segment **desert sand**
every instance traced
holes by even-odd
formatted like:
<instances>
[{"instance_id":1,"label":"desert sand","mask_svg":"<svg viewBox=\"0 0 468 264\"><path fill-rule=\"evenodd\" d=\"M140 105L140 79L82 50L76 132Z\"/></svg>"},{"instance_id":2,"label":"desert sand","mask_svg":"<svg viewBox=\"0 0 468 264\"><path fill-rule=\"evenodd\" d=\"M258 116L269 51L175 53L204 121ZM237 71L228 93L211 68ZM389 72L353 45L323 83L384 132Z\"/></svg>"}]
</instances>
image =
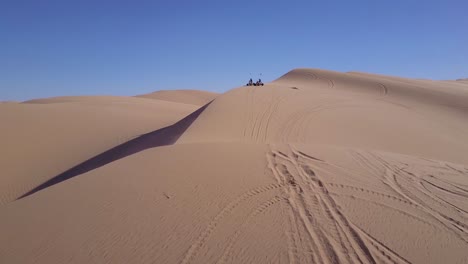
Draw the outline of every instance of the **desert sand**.
<instances>
[{"instance_id":1,"label":"desert sand","mask_svg":"<svg viewBox=\"0 0 468 264\"><path fill-rule=\"evenodd\" d=\"M419 80L357 72L344 73L317 69L296 69L261 87L239 87L222 94L189 90L163 91L136 97L61 97L32 100L21 103L0 104L1 141L0 164L0 263L394 263L468 263L468 82Z\"/></svg>"},{"instance_id":2,"label":"desert sand","mask_svg":"<svg viewBox=\"0 0 468 264\"><path fill-rule=\"evenodd\" d=\"M165 100L166 101L182 103L195 105L202 106L208 103L217 97L218 95L217 93L205 91L195 90L164 90L158 91L152 93L141 95L135 96L137 97L153 99Z\"/></svg>"}]
</instances>

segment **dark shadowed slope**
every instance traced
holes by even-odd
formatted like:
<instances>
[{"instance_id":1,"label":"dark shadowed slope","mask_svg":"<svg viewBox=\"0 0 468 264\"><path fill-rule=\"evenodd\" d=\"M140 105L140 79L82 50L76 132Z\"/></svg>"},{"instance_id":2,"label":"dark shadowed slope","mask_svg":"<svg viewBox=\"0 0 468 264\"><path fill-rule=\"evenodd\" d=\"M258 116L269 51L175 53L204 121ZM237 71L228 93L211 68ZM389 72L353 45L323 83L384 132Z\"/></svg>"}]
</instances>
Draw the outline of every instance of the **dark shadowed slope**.
<instances>
[{"instance_id":1,"label":"dark shadowed slope","mask_svg":"<svg viewBox=\"0 0 468 264\"><path fill-rule=\"evenodd\" d=\"M105 165L112 162L123 158L147 149L161 146L170 145L176 142L177 140L184 132L211 102L210 102L176 123L172 125L146 134L115 147L100 154L68 170L52 178L19 197L18 199L21 199L56 184Z\"/></svg>"}]
</instances>

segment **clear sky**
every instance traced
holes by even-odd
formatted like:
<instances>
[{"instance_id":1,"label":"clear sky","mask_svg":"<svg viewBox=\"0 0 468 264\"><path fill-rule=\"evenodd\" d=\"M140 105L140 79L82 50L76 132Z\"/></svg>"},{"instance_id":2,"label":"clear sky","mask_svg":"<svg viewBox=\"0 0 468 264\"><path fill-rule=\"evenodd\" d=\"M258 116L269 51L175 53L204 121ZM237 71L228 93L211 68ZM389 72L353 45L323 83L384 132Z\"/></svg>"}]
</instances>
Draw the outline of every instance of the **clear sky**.
<instances>
[{"instance_id":1,"label":"clear sky","mask_svg":"<svg viewBox=\"0 0 468 264\"><path fill-rule=\"evenodd\" d=\"M132 95L163 89L198 89L222 92L246 83L250 76L255 79L261 72L263 81L270 81L295 68L302 67L319 68L340 71L361 71L417 78L450 79L468 77L468 0L400 0L386 1L366 0L344 1L245 1L199 0L148 1L28 0L0 0L0 100L23 100L40 97L93 94Z\"/></svg>"}]
</instances>

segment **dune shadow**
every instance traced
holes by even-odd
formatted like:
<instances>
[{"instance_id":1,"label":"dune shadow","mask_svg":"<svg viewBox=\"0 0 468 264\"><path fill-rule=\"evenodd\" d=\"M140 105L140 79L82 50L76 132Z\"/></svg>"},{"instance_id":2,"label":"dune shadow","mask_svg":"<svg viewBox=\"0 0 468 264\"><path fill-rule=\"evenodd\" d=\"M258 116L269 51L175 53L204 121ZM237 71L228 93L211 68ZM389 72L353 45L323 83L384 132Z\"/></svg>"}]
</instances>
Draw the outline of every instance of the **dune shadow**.
<instances>
[{"instance_id":1,"label":"dune shadow","mask_svg":"<svg viewBox=\"0 0 468 264\"><path fill-rule=\"evenodd\" d=\"M17 200L21 199L49 187L79 175L103 166L114 161L118 160L147 149L162 146L170 145L174 144L185 131L208 106L211 102L209 103L172 125L142 135L106 151L94 157L89 159L78 165L54 177L43 183L19 197Z\"/></svg>"}]
</instances>

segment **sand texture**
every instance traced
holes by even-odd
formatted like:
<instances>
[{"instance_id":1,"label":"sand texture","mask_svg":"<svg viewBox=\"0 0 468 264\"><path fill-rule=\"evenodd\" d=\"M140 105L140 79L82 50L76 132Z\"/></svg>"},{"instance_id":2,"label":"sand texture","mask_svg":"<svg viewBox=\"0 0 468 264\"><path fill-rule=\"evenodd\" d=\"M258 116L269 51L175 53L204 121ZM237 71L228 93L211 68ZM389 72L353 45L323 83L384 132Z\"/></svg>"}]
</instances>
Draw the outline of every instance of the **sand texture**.
<instances>
[{"instance_id":1,"label":"sand texture","mask_svg":"<svg viewBox=\"0 0 468 264\"><path fill-rule=\"evenodd\" d=\"M468 83L464 81L443 81L419 80L356 72L343 73L316 69L295 69L262 87L239 87L222 94L186 90L157 92L139 97L61 97L0 104L1 135L0 175L0 263L367 263L468 263Z\"/></svg>"}]
</instances>

